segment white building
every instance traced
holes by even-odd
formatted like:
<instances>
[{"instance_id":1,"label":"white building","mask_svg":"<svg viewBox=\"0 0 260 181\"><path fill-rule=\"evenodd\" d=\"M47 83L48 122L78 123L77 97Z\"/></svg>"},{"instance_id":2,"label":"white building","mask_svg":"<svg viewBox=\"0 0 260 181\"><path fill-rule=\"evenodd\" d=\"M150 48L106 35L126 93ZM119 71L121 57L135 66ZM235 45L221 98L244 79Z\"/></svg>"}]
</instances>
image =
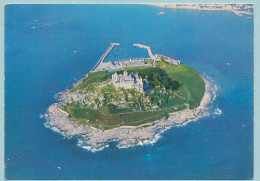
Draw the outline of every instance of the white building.
<instances>
[{"instance_id":1,"label":"white building","mask_svg":"<svg viewBox=\"0 0 260 181\"><path fill-rule=\"evenodd\" d=\"M137 73L127 74L129 73L125 70L123 74L117 74L117 72L116 71L113 75L112 73L112 84L117 88L121 87L122 88L129 89L133 88L140 93L142 93L144 92L143 87L143 81L141 77L139 76L138 75L138 71Z\"/></svg>"},{"instance_id":2,"label":"white building","mask_svg":"<svg viewBox=\"0 0 260 181\"><path fill-rule=\"evenodd\" d=\"M180 60L176 60L169 57L167 57L161 54L155 54L156 61L157 60L162 60L160 59L165 58L166 61L170 63L176 65L178 65L182 62Z\"/></svg>"},{"instance_id":3,"label":"white building","mask_svg":"<svg viewBox=\"0 0 260 181\"><path fill-rule=\"evenodd\" d=\"M165 60L172 64L177 65L179 65L181 63L180 60L171 59L167 59Z\"/></svg>"}]
</instances>

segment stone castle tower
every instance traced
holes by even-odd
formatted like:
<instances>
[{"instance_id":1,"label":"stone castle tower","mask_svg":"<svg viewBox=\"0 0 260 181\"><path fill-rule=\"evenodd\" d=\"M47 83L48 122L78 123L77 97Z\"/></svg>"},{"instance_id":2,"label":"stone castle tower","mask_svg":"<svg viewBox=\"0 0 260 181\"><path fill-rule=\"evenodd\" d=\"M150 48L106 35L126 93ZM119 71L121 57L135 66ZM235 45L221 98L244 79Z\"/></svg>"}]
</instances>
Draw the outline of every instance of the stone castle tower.
<instances>
[{"instance_id":1,"label":"stone castle tower","mask_svg":"<svg viewBox=\"0 0 260 181\"><path fill-rule=\"evenodd\" d=\"M129 89L133 88L140 93L142 93L144 92L143 87L143 81L141 77L139 75L138 77L138 72L136 73L128 74L128 73L125 69L123 73L124 74L117 74L117 72L116 71L113 75L112 73L112 81L111 81L113 85L117 88L121 87L122 88Z\"/></svg>"}]
</instances>

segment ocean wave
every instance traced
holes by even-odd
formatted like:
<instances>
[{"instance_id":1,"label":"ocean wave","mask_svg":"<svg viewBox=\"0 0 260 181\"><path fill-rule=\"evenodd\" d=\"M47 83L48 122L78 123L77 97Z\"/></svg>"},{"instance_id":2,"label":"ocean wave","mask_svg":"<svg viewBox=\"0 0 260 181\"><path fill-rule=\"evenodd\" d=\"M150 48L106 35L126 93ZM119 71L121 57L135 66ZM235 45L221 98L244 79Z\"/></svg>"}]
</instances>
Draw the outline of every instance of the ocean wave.
<instances>
[{"instance_id":1,"label":"ocean wave","mask_svg":"<svg viewBox=\"0 0 260 181\"><path fill-rule=\"evenodd\" d=\"M48 122L45 122L44 124L45 128L51 129L52 131L58 133L64 137L62 138L69 139L73 138L73 136L68 136L65 132L61 131L59 131L61 130L57 128L57 127L49 125Z\"/></svg>"},{"instance_id":2,"label":"ocean wave","mask_svg":"<svg viewBox=\"0 0 260 181\"><path fill-rule=\"evenodd\" d=\"M222 115L222 112L221 108L217 107L216 100L217 96L218 98L221 91L221 88L219 84L213 79L209 76L205 74L207 73L203 73L203 75L210 83L212 87L212 91L211 93L212 97L212 101L211 102L208 106L212 108L207 111L209 117L211 115L212 115L214 119L217 115L218 116Z\"/></svg>"},{"instance_id":3,"label":"ocean wave","mask_svg":"<svg viewBox=\"0 0 260 181\"><path fill-rule=\"evenodd\" d=\"M221 110L218 108L216 108L213 113L215 115L221 115L222 114L222 110Z\"/></svg>"},{"instance_id":4,"label":"ocean wave","mask_svg":"<svg viewBox=\"0 0 260 181\"><path fill-rule=\"evenodd\" d=\"M44 114L40 114L39 117L39 118L43 119L41 118L44 118Z\"/></svg>"},{"instance_id":5,"label":"ocean wave","mask_svg":"<svg viewBox=\"0 0 260 181\"><path fill-rule=\"evenodd\" d=\"M88 151L90 151L94 153L95 152L101 151L110 146L109 145L107 142L104 146L103 146L99 148L93 149L91 146L84 144L83 140L81 140L78 136L77 141L77 146L78 146Z\"/></svg>"}]
</instances>

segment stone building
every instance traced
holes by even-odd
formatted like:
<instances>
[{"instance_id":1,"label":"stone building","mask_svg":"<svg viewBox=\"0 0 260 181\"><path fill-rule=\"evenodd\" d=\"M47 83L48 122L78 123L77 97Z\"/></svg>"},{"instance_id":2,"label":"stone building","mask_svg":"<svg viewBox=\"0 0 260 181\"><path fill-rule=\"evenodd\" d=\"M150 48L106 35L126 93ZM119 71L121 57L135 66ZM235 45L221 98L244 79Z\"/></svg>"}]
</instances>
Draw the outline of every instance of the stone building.
<instances>
[{"instance_id":1,"label":"stone building","mask_svg":"<svg viewBox=\"0 0 260 181\"><path fill-rule=\"evenodd\" d=\"M165 58L165 61L169 62L171 64L177 65L181 64L181 61L180 60L176 60L169 57L167 57L161 54L155 54L154 57L155 57L157 61L163 59L161 58Z\"/></svg>"},{"instance_id":2,"label":"stone building","mask_svg":"<svg viewBox=\"0 0 260 181\"><path fill-rule=\"evenodd\" d=\"M166 62L167 60L170 64L179 65L181 63L180 60L170 59L166 59Z\"/></svg>"},{"instance_id":3,"label":"stone building","mask_svg":"<svg viewBox=\"0 0 260 181\"><path fill-rule=\"evenodd\" d=\"M112 84L117 88L121 87L122 88L129 89L133 88L140 93L142 93L144 92L143 87L143 81L141 77L139 75L138 77L138 72L136 73L128 74L128 72L126 70L122 73L124 74L117 74L117 72L116 71L113 75L112 73Z\"/></svg>"}]
</instances>

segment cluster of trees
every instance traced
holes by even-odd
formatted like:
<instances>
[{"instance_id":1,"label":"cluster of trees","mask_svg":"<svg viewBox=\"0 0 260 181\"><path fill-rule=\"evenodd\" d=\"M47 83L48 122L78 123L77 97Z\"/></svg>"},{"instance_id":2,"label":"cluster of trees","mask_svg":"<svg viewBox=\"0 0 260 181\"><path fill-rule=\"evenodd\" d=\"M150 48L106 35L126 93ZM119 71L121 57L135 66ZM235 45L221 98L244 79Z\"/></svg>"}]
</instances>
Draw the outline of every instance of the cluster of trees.
<instances>
[{"instance_id":1,"label":"cluster of trees","mask_svg":"<svg viewBox=\"0 0 260 181\"><path fill-rule=\"evenodd\" d=\"M156 105L160 108L166 108L168 103L169 103L170 94L166 93L167 94L158 93L160 92L156 92L154 93L149 95L150 99L152 105Z\"/></svg>"},{"instance_id":2,"label":"cluster of trees","mask_svg":"<svg viewBox=\"0 0 260 181\"><path fill-rule=\"evenodd\" d=\"M168 77L167 73L165 72L166 71L157 67L153 67L144 69L138 71L139 75L144 79L146 78L148 81L150 86L153 87L159 86L161 87L165 87L167 91L168 90L177 90L181 85L178 81L172 80L172 79Z\"/></svg>"}]
</instances>

